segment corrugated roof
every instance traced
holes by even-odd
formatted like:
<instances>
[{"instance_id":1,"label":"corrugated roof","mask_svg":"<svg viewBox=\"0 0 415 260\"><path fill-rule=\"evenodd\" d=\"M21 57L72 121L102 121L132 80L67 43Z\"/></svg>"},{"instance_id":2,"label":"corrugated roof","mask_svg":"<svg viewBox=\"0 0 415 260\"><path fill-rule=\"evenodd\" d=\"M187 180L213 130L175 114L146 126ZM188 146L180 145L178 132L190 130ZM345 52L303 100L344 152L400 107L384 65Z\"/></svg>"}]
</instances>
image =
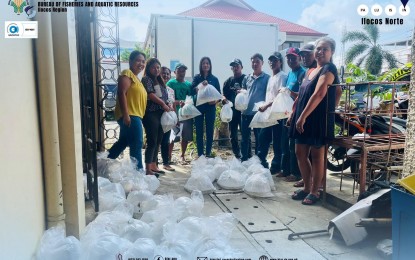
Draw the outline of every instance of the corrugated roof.
<instances>
[{"instance_id":1,"label":"corrugated roof","mask_svg":"<svg viewBox=\"0 0 415 260\"><path fill-rule=\"evenodd\" d=\"M288 21L257 11L253 9L247 9L236 6L224 1L211 1L214 3L207 5L206 3L200 6L186 11L178 14L178 15L183 16L197 17L228 20L245 21L264 23L278 24L280 31L285 32L289 35L321 36L327 35L325 34L314 30ZM243 1L240 2L244 3Z\"/></svg>"}]
</instances>

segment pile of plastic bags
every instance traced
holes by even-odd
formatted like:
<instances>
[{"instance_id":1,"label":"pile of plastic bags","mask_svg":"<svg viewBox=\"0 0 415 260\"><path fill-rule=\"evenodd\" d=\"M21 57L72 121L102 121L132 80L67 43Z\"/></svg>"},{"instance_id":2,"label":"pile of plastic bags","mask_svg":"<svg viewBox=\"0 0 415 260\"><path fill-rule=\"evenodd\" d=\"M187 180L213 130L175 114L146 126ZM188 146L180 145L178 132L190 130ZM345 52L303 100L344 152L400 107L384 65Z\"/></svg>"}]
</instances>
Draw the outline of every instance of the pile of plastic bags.
<instances>
[{"instance_id":1,"label":"pile of plastic bags","mask_svg":"<svg viewBox=\"0 0 415 260\"><path fill-rule=\"evenodd\" d=\"M272 192L276 190L270 171L262 166L258 157L256 156L242 163L234 157L225 161L219 157L206 159L208 158L201 156L197 160L192 162L192 166L191 175L184 187L189 192L199 190L205 194L215 192L217 189L214 184L216 183L220 188L230 190L243 190L249 195L259 197L270 197L274 196Z\"/></svg>"},{"instance_id":2,"label":"pile of plastic bags","mask_svg":"<svg viewBox=\"0 0 415 260\"><path fill-rule=\"evenodd\" d=\"M51 228L44 233L36 253L36 259L47 260L63 259L68 260L89 260L143 258L152 259L158 255L171 257L180 260L195 259L199 256L238 258L243 256L241 252L230 247L229 240L237 222L231 213L223 213L213 216L206 217L202 215L204 200L202 192L193 190L190 197L180 197L176 199L171 194L159 195L153 195L159 185L158 178L146 180L143 172L134 170L134 163L126 159L121 161L106 159L106 154L100 154L98 161L99 174L110 178L99 177L98 181L99 191L100 213L92 222L87 225L79 240L74 237L66 237L64 227Z\"/></svg>"}]
</instances>

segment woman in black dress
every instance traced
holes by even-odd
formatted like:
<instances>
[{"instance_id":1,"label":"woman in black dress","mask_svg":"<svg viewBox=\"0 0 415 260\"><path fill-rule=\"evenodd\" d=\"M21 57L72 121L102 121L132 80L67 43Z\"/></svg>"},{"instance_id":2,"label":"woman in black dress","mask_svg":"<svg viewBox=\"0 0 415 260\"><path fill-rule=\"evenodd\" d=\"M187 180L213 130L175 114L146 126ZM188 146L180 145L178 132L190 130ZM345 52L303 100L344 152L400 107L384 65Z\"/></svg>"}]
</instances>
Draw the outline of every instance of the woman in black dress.
<instances>
[{"instance_id":1,"label":"woman in black dress","mask_svg":"<svg viewBox=\"0 0 415 260\"><path fill-rule=\"evenodd\" d=\"M317 63L317 68L307 71L307 74L300 88L298 99L296 104L295 111L291 120L290 132L290 136L295 138L296 146L296 152L298 163L305 186L304 189L296 191L291 198L295 200L302 200L302 204L308 205L312 205L319 199L319 195L318 191L321 185L324 176L325 146L327 139L334 138L334 114L326 111L334 111L336 99L336 87L330 87L330 85L339 83L338 75L336 66L332 63L332 59L335 49L335 41L327 36L316 40L315 56ZM312 165L308 156L311 155Z\"/></svg>"}]
</instances>

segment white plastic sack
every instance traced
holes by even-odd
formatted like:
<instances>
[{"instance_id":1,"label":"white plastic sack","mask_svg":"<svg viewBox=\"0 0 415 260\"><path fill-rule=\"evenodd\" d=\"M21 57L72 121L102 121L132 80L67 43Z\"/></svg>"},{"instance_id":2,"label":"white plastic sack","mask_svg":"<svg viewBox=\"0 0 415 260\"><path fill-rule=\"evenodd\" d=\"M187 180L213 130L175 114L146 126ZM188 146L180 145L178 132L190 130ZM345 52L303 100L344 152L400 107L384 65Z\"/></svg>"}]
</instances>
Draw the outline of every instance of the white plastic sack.
<instances>
[{"instance_id":1,"label":"white plastic sack","mask_svg":"<svg viewBox=\"0 0 415 260\"><path fill-rule=\"evenodd\" d=\"M203 173L205 172L198 172L191 175L191 176L186 183L184 187L185 190L189 192L194 192L192 191L198 190L202 192L204 194L208 194L213 192L217 189L213 186L211 179L208 176Z\"/></svg>"},{"instance_id":2,"label":"white plastic sack","mask_svg":"<svg viewBox=\"0 0 415 260\"><path fill-rule=\"evenodd\" d=\"M59 227L54 227L44 232L38 249L36 255L36 259L41 260L53 260L57 259L68 260L76 260L80 259L81 251L80 243L74 236L65 237L65 231L63 226L57 226Z\"/></svg>"},{"instance_id":3,"label":"white plastic sack","mask_svg":"<svg viewBox=\"0 0 415 260\"><path fill-rule=\"evenodd\" d=\"M200 111L194 106L193 102L193 98L190 96L186 96L186 98L185 103L183 107L179 109L178 113L179 119L179 121L182 121L190 119L195 117L201 115Z\"/></svg>"},{"instance_id":4,"label":"white plastic sack","mask_svg":"<svg viewBox=\"0 0 415 260\"><path fill-rule=\"evenodd\" d=\"M228 102L228 103L224 105L223 106L221 110L220 117L222 122L226 122L227 123L231 121L233 116L233 112L232 109L233 103L229 101Z\"/></svg>"},{"instance_id":5,"label":"white plastic sack","mask_svg":"<svg viewBox=\"0 0 415 260\"><path fill-rule=\"evenodd\" d=\"M254 116L249 126L251 128L265 128L274 125L278 124L277 120L270 118L272 119L269 118L270 116L271 109L269 108L263 112L258 111Z\"/></svg>"},{"instance_id":6,"label":"white plastic sack","mask_svg":"<svg viewBox=\"0 0 415 260\"><path fill-rule=\"evenodd\" d=\"M247 174L244 172L240 172L232 170L227 170L222 173L217 182L219 186L225 189L229 189L234 190L242 189L244 187L246 179L247 179Z\"/></svg>"},{"instance_id":7,"label":"white plastic sack","mask_svg":"<svg viewBox=\"0 0 415 260\"><path fill-rule=\"evenodd\" d=\"M271 189L268 180L267 176L263 174L252 174L246 181L244 189L245 193L252 196L259 197L271 197L274 195L271 193Z\"/></svg>"},{"instance_id":8,"label":"white plastic sack","mask_svg":"<svg viewBox=\"0 0 415 260\"><path fill-rule=\"evenodd\" d=\"M249 159L248 160L241 163L242 165L243 166L248 169L251 165L256 164L261 164L261 161L258 156L255 155L253 156Z\"/></svg>"},{"instance_id":9,"label":"white plastic sack","mask_svg":"<svg viewBox=\"0 0 415 260\"><path fill-rule=\"evenodd\" d=\"M222 99L222 96L216 88L210 84L204 85L201 82L197 87L198 89L196 105L197 106L213 101L216 101Z\"/></svg>"},{"instance_id":10,"label":"white plastic sack","mask_svg":"<svg viewBox=\"0 0 415 260\"><path fill-rule=\"evenodd\" d=\"M168 132L170 130L174 127L175 127L178 121L176 114L174 111L170 111L168 112L164 112L161 117L161 123L163 130L164 133Z\"/></svg>"},{"instance_id":11,"label":"white plastic sack","mask_svg":"<svg viewBox=\"0 0 415 260\"><path fill-rule=\"evenodd\" d=\"M290 96L289 91L284 91L284 89L282 89L273 102L273 103L270 110L270 119L277 120L288 118L291 115L294 102L292 98Z\"/></svg>"},{"instance_id":12,"label":"white plastic sack","mask_svg":"<svg viewBox=\"0 0 415 260\"><path fill-rule=\"evenodd\" d=\"M248 96L248 94L246 90L242 89L241 91L240 89L240 93L238 93L235 99L235 109L241 111L243 111L247 109L249 101Z\"/></svg>"}]
</instances>

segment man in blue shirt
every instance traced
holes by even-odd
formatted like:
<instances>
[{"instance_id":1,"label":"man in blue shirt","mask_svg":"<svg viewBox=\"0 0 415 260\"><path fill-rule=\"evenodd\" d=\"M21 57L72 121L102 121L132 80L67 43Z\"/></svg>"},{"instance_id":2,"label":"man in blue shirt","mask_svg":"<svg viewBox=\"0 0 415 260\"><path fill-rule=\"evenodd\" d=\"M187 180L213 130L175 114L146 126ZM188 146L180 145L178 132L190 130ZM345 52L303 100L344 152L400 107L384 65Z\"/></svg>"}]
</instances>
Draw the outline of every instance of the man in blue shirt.
<instances>
[{"instance_id":1,"label":"man in blue shirt","mask_svg":"<svg viewBox=\"0 0 415 260\"><path fill-rule=\"evenodd\" d=\"M283 151L282 160L282 168L283 172L276 175L278 177L288 177L284 180L289 181L298 181L301 179L301 175L300 171L298 167L297 158L295 152L295 140L288 138L288 128L284 127L282 135L287 138L283 138L282 151ZM291 47L286 52L287 63L291 70L288 75L287 80L286 86L291 92L291 96L293 99L297 98L300 86L304 78L306 71L300 64L300 57L299 52L301 51L297 48ZM286 118L283 123L286 124Z\"/></svg>"},{"instance_id":2,"label":"man in blue shirt","mask_svg":"<svg viewBox=\"0 0 415 260\"><path fill-rule=\"evenodd\" d=\"M255 53L251 58L251 62L253 73L249 74L242 82L242 87L248 91L248 105L247 109L242 112L241 133L242 133L241 148L242 161L245 161L252 157L251 132L249 126L256 112L252 111L256 102L265 101L267 84L270 76L262 71L263 61L263 57L260 53ZM258 141L258 137L259 129L254 128L255 142L255 154L257 153Z\"/></svg>"}]
</instances>

